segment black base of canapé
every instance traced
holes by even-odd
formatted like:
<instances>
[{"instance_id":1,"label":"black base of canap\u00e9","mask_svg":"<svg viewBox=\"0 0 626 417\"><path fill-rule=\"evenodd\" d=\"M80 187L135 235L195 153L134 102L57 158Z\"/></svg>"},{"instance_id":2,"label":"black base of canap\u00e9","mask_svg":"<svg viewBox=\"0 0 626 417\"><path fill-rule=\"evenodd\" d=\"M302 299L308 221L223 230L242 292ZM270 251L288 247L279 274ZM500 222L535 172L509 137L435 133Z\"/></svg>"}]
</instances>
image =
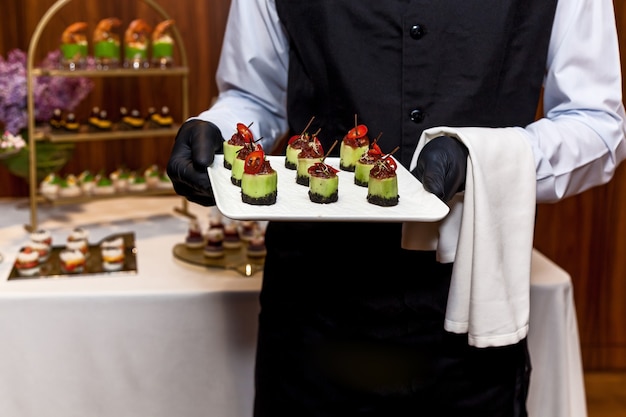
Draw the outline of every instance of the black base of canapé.
<instances>
[{"instance_id":1,"label":"black base of canap\u00e9","mask_svg":"<svg viewBox=\"0 0 626 417\"><path fill-rule=\"evenodd\" d=\"M380 196L369 194L367 196L367 200L369 203L377 205L386 207L393 206L397 205L399 201L399 196L397 196L393 198L384 198Z\"/></svg>"},{"instance_id":2,"label":"black base of canap\u00e9","mask_svg":"<svg viewBox=\"0 0 626 417\"><path fill-rule=\"evenodd\" d=\"M304 176L298 175L296 178L296 183L301 185L308 186L309 186L310 178L309 176Z\"/></svg>"},{"instance_id":3,"label":"black base of canap\u00e9","mask_svg":"<svg viewBox=\"0 0 626 417\"><path fill-rule=\"evenodd\" d=\"M223 166L227 169L231 170L232 168L232 164L227 161L226 160L225 158L223 161Z\"/></svg>"},{"instance_id":4,"label":"black base of canap\u00e9","mask_svg":"<svg viewBox=\"0 0 626 417\"><path fill-rule=\"evenodd\" d=\"M332 203L338 201L338 191L336 191L332 194L329 196L324 196L320 194L309 191L309 196L311 201L317 203L325 204Z\"/></svg>"},{"instance_id":5,"label":"black base of canap\u00e9","mask_svg":"<svg viewBox=\"0 0 626 417\"><path fill-rule=\"evenodd\" d=\"M355 181L354 181L356 185L364 187L368 187L368 182L366 181L357 180L355 176Z\"/></svg>"},{"instance_id":6,"label":"black base of canap\u00e9","mask_svg":"<svg viewBox=\"0 0 626 417\"><path fill-rule=\"evenodd\" d=\"M297 164L291 162L286 159L285 160L285 168L292 170L296 170L297 168Z\"/></svg>"},{"instance_id":7,"label":"black base of canap\u00e9","mask_svg":"<svg viewBox=\"0 0 626 417\"><path fill-rule=\"evenodd\" d=\"M231 177L231 182L232 184L237 186L240 187L241 185L241 179L237 179L231 176L230 179Z\"/></svg>"},{"instance_id":8,"label":"black base of canap\u00e9","mask_svg":"<svg viewBox=\"0 0 626 417\"><path fill-rule=\"evenodd\" d=\"M350 165L348 166L340 163L340 168L342 171L353 172L355 171L356 165Z\"/></svg>"},{"instance_id":9,"label":"black base of canap\u00e9","mask_svg":"<svg viewBox=\"0 0 626 417\"><path fill-rule=\"evenodd\" d=\"M276 203L277 191L275 191L263 197L252 197L247 195L242 192L242 202L253 205L271 205Z\"/></svg>"}]
</instances>

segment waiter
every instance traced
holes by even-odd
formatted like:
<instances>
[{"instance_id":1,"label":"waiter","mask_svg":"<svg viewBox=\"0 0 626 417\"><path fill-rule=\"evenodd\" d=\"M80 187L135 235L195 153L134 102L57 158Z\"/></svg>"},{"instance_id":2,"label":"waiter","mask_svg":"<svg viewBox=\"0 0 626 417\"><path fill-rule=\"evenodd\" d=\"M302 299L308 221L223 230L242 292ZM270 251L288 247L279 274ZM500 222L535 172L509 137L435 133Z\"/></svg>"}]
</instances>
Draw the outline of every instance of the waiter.
<instances>
[{"instance_id":1,"label":"waiter","mask_svg":"<svg viewBox=\"0 0 626 417\"><path fill-rule=\"evenodd\" d=\"M206 169L238 123L250 124L256 137L263 137L263 147L270 150L278 137L300 133L314 115L310 131L318 131L325 150L354 126L354 115L372 131L383 133L378 142L384 152L400 147L394 156L408 169L423 130L440 126L517 129L534 157L537 202L556 201L609 181L619 163L626 157L620 64L613 7L611 0L487 0L483 1L341 0L232 0L217 77L220 95L213 107L184 123L176 138L167 169L177 192L191 201L207 206L215 204ZM523 327L508 341L477 346L467 334L444 329L453 262L439 262L435 250L406 250L401 247L402 226L396 223L270 221L266 231L267 253L262 290L257 350L255 417L356 416L498 417L527 416L525 404L531 368ZM442 135L429 141L420 152L414 173L427 189L447 203L463 193L469 149L454 135ZM543 86L545 117L535 122L535 113Z\"/></svg>"}]
</instances>

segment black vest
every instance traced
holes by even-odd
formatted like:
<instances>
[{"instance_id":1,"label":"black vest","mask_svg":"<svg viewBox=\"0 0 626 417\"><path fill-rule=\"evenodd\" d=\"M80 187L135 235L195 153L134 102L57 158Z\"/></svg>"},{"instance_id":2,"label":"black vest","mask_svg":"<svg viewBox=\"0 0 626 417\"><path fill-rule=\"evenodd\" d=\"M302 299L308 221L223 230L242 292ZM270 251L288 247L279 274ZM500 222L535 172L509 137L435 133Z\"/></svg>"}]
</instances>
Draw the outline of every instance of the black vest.
<instances>
[{"instance_id":1,"label":"black vest","mask_svg":"<svg viewBox=\"0 0 626 417\"><path fill-rule=\"evenodd\" d=\"M320 137L327 149L353 126L356 114L359 123L367 124L371 139L382 133L379 143L384 153L401 146L395 155L405 166L409 163L421 132L430 127L442 125L488 127L524 126L534 120L544 74L548 46L557 0L283 0L276 0L278 12L288 34L291 49L290 54L288 106L289 124L292 133L300 133L313 115L315 120L309 131L321 128Z\"/></svg>"}]
</instances>

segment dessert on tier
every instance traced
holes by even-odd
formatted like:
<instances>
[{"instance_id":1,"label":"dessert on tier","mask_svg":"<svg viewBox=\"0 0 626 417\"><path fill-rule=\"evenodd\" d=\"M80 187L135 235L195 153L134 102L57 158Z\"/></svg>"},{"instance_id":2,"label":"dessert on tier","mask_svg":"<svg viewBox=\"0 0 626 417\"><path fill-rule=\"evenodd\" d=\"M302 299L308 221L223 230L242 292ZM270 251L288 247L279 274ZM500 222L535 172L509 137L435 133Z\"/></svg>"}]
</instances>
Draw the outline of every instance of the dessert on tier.
<instances>
[{"instance_id":1,"label":"dessert on tier","mask_svg":"<svg viewBox=\"0 0 626 417\"><path fill-rule=\"evenodd\" d=\"M240 236L239 229L235 221L230 221L224 225L223 232L224 230L224 239L223 244L225 248L229 249L233 249L240 248L243 242Z\"/></svg>"},{"instance_id":2,"label":"dessert on tier","mask_svg":"<svg viewBox=\"0 0 626 417\"><path fill-rule=\"evenodd\" d=\"M86 258L84 253L79 250L69 249L64 249L59 253L60 267L62 272L67 273L83 273L86 263Z\"/></svg>"},{"instance_id":3,"label":"dessert on tier","mask_svg":"<svg viewBox=\"0 0 626 417\"><path fill-rule=\"evenodd\" d=\"M157 24L152 34L152 64L154 67L167 68L172 66L173 60L174 40L170 32L170 28L174 25L174 20L168 19Z\"/></svg>"},{"instance_id":4,"label":"dessert on tier","mask_svg":"<svg viewBox=\"0 0 626 417\"><path fill-rule=\"evenodd\" d=\"M396 174L397 164L394 158L389 153L379 159L374 165L370 171L368 185L367 202L381 206L393 206L397 205L399 201L397 173Z\"/></svg>"},{"instance_id":5,"label":"dessert on tier","mask_svg":"<svg viewBox=\"0 0 626 417\"><path fill-rule=\"evenodd\" d=\"M75 22L66 27L62 34L60 48L62 55L63 66L67 69L74 70L84 68L88 52L88 44L87 37L84 32L88 27L87 22Z\"/></svg>"},{"instance_id":6,"label":"dessert on tier","mask_svg":"<svg viewBox=\"0 0 626 417\"><path fill-rule=\"evenodd\" d=\"M190 221L187 235L185 239L185 245L191 249L195 249L203 247L205 243L205 241L201 231L201 228L197 219L191 219Z\"/></svg>"},{"instance_id":7,"label":"dessert on tier","mask_svg":"<svg viewBox=\"0 0 626 417\"><path fill-rule=\"evenodd\" d=\"M39 253L30 246L26 246L20 250L16 258L14 265L19 275L24 276L32 276L37 274L40 272Z\"/></svg>"},{"instance_id":8,"label":"dessert on tier","mask_svg":"<svg viewBox=\"0 0 626 417\"><path fill-rule=\"evenodd\" d=\"M166 128L171 127L174 121L170 113L169 107L163 105L159 113L153 112L149 115L148 119L150 123L150 127L157 128Z\"/></svg>"},{"instance_id":9,"label":"dessert on tier","mask_svg":"<svg viewBox=\"0 0 626 417\"><path fill-rule=\"evenodd\" d=\"M208 230L206 237L206 242L203 253L205 257L216 258L224 256L224 248L223 244L224 236L224 232L222 228L214 228Z\"/></svg>"},{"instance_id":10,"label":"dessert on tier","mask_svg":"<svg viewBox=\"0 0 626 417\"><path fill-rule=\"evenodd\" d=\"M242 123L237 123L236 131L229 140L223 143L223 150L224 158L223 163L225 168L232 169L233 164L238 152L243 148L246 143L253 143L254 141L253 135L250 129L251 124L247 126Z\"/></svg>"},{"instance_id":11,"label":"dessert on tier","mask_svg":"<svg viewBox=\"0 0 626 417\"><path fill-rule=\"evenodd\" d=\"M120 57L120 36L112 30L122 24L121 20L115 17L110 17L99 21L94 31L93 37L95 62L98 69L110 69L119 67Z\"/></svg>"},{"instance_id":12,"label":"dessert on tier","mask_svg":"<svg viewBox=\"0 0 626 417\"><path fill-rule=\"evenodd\" d=\"M369 149L369 138L367 135L368 129L366 125L358 125L356 122L356 115L355 118L355 126L343 137L340 148L340 169L345 171L354 172L355 170L357 160Z\"/></svg>"},{"instance_id":13,"label":"dessert on tier","mask_svg":"<svg viewBox=\"0 0 626 417\"><path fill-rule=\"evenodd\" d=\"M145 68L149 67L148 54L148 46L150 39L150 34L153 28L144 20L139 18L132 21L127 28L124 35L124 66L128 68L137 69Z\"/></svg>"},{"instance_id":14,"label":"dessert on tier","mask_svg":"<svg viewBox=\"0 0 626 417\"><path fill-rule=\"evenodd\" d=\"M270 162L266 158L263 149L259 149L249 154L244 161L244 171L241 181L241 196L244 203L255 205L271 205L275 203L277 198L277 189L278 177L277 173L271 166Z\"/></svg>"},{"instance_id":15,"label":"dessert on tier","mask_svg":"<svg viewBox=\"0 0 626 417\"><path fill-rule=\"evenodd\" d=\"M267 252L265 242L265 236L263 230L257 229L251 238L248 244L247 251L247 256L251 258L260 258L265 256Z\"/></svg>"},{"instance_id":16,"label":"dessert on tier","mask_svg":"<svg viewBox=\"0 0 626 417\"><path fill-rule=\"evenodd\" d=\"M103 246L101 248L102 266L105 271L118 271L122 269L124 264L125 256L124 250L118 247L112 246Z\"/></svg>"}]
</instances>

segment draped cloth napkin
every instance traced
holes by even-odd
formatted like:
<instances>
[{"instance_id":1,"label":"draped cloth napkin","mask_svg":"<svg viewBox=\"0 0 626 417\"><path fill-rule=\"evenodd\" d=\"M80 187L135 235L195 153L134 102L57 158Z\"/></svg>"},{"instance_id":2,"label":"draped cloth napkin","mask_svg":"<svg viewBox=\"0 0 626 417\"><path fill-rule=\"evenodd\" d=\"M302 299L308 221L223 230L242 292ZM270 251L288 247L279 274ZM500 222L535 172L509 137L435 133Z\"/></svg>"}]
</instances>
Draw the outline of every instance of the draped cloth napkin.
<instances>
[{"instance_id":1,"label":"draped cloth napkin","mask_svg":"<svg viewBox=\"0 0 626 417\"><path fill-rule=\"evenodd\" d=\"M450 202L450 212L442 221L435 223L404 223L403 228L403 248L416 250L437 250L438 262L454 262L444 325L446 330L455 333L468 333L468 344L478 347L503 346L516 343L526 337L528 331L530 278L536 196L536 181L534 159L531 146L518 128L461 128L439 127L424 131L410 165L410 171L416 167L418 156L425 143L438 136L445 135L456 137L466 145L469 151L465 191L456 195Z\"/></svg>"}]
</instances>

